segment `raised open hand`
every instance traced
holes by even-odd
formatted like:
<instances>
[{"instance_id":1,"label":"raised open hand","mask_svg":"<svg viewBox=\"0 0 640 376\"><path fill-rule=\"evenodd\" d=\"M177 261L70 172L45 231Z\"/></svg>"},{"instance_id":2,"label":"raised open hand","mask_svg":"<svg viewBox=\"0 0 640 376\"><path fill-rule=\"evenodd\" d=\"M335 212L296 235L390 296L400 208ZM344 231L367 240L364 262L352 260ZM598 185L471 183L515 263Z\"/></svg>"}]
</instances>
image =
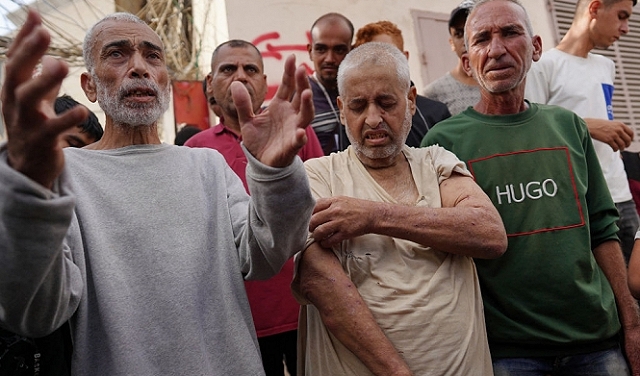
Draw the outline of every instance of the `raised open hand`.
<instances>
[{"instance_id":1,"label":"raised open hand","mask_svg":"<svg viewBox=\"0 0 640 376\"><path fill-rule=\"evenodd\" d=\"M7 147L9 164L16 170L44 186L50 188L54 179L61 173L64 163L63 151L58 145L58 136L65 130L82 122L88 115L87 109L82 106L78 106L58 116L53 109L53 103L62 81L68 73L68 66L63 62L44 55L50 43L50 35L43 27L40 15L31 9L24 24L12 43L7 53L6 70L6 79L1 91L2 106L8 137ZM36 76L32 75L39 61L42 65L41 73Z\"/></svg>"},{"instance_id":2,"label":"raised open hand","mask_svg":"<svg viewBox=\"0 0 640 376\"><path fill-rule=\"evenodd\" d=\"M302 67L295 68L295 58L292 54L286 59L282 82L267 109L258 115L253 114L251 99L245 87L239 81L231 84L232 97L237 111L244 144L251 154L266 165L274 167L284 167L290 165L300 149L307 142L305 129L313 119L314 111L311 92L304 68Z\"/></svg>"}]
</instances>

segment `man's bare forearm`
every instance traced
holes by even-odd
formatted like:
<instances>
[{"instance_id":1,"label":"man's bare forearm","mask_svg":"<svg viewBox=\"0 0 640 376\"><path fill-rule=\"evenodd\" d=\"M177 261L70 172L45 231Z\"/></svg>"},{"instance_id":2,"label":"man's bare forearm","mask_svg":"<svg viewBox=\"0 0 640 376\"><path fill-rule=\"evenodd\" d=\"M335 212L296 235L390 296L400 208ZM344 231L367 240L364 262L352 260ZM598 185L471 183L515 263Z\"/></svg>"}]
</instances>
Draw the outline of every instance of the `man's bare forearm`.
<instances>
[{"instance_id":1,"label":"man's bare forearm","mask_svg":"<svg viewBox=\"0 0 640 376\"><path fill-rule=\"evenodd\" d=\"M303 294L318 310L327 329L369 369L374 375L408 375L412 374L405 362L378 325L367 305L331 250L321 248L318 244L314 242L303 254L299 269L300 279L300 287Z\"/></svg>"}]
</instances>

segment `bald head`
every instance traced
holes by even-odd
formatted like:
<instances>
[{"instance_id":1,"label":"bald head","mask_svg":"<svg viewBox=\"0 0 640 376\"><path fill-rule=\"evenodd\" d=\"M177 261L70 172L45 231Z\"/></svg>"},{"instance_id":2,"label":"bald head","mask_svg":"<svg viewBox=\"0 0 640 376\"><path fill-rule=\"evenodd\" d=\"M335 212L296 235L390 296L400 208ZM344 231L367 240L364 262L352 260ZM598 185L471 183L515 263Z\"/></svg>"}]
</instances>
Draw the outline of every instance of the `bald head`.
<instances>
[{"instance_id":1,"label":"bald head","mask_svg":"<svg viewBox=\"0 0 640 376\"><path fill-rule=\"evenodd\" d=\"M352 23L348 18L343 15L339 13L332 12L323 15L314 21L310 30L311 35L313 39L314 30L321 26L326 26L338 24L344 24L350 31L350 40L354 39L353 38L354 32L354 27Z\"/></svg>"}]
</instances>

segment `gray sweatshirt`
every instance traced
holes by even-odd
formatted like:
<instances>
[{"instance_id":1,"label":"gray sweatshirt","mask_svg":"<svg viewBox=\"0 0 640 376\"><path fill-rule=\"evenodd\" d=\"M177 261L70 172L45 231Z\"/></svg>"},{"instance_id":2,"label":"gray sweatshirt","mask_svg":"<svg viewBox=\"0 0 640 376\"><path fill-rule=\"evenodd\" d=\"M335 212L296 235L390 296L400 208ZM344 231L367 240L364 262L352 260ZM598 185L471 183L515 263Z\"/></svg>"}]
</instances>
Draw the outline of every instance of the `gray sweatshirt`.
<instances>
[{"instance_id":1,"label":"gray sweatshirt","mask_svg":"<svg viewBox=\"0 0 640 376\"><path fill-rule=\"evenodd\" d=\"M78 375L261 375L263 371L243 279L267 278L277 273L286 260L303 246L313 205L305 173L299 158L288 168L278 169L263 165L248 154L247 180L253 198L247 196L240 180L217 152L211 149L195 149L166 145L140 145L105 151L65 148L66 165L53 190L46 189L7 166L5 150L0 157L0 326L27 336L48 334L70 318L74 345L71 373Z\"/></svg>"}]
</instances>

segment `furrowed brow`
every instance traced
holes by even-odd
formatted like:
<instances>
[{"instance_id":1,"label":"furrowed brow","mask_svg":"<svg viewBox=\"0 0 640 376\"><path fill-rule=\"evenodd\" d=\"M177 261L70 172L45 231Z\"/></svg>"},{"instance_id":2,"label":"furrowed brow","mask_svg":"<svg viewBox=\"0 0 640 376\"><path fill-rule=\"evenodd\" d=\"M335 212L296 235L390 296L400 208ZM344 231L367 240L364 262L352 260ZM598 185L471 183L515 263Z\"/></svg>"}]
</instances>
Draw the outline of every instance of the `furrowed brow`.
<instances>
[{"instance_id":1,"label":"furrowed brow","mask_svg":"<svg viewBox=\"0 0 640 376\"><path fill-rule=\"evenodd\" d=\"M514 24L509 24L502 28L503 32L510 32L523 33L525 29L524 28L523 26Z\"/></svg>"},{"instance_id":2,"label":"furrowed brow","mask_svg":"<svg viewBox=\"0 0 640 376\"><path fill-rule=\"evenodd\" d=\"M102 53L103 52L111 48L118 47L122 48L123 47L132 47L132 44L127 40L120 40L118 41L114 41L105 45L102 49Z\"/></svg>"},{"instance_id":3,"label":"furrowed brow","mask_svg":"<svg viewBox=\"0 0 640 376\"><path fill-rule=\"evenodd\" d=\"M144 48L154 50L159 52L163 52L163 48L151 42L145 41L144 41L141 43Z\"/></svg>"}]
</instances>

